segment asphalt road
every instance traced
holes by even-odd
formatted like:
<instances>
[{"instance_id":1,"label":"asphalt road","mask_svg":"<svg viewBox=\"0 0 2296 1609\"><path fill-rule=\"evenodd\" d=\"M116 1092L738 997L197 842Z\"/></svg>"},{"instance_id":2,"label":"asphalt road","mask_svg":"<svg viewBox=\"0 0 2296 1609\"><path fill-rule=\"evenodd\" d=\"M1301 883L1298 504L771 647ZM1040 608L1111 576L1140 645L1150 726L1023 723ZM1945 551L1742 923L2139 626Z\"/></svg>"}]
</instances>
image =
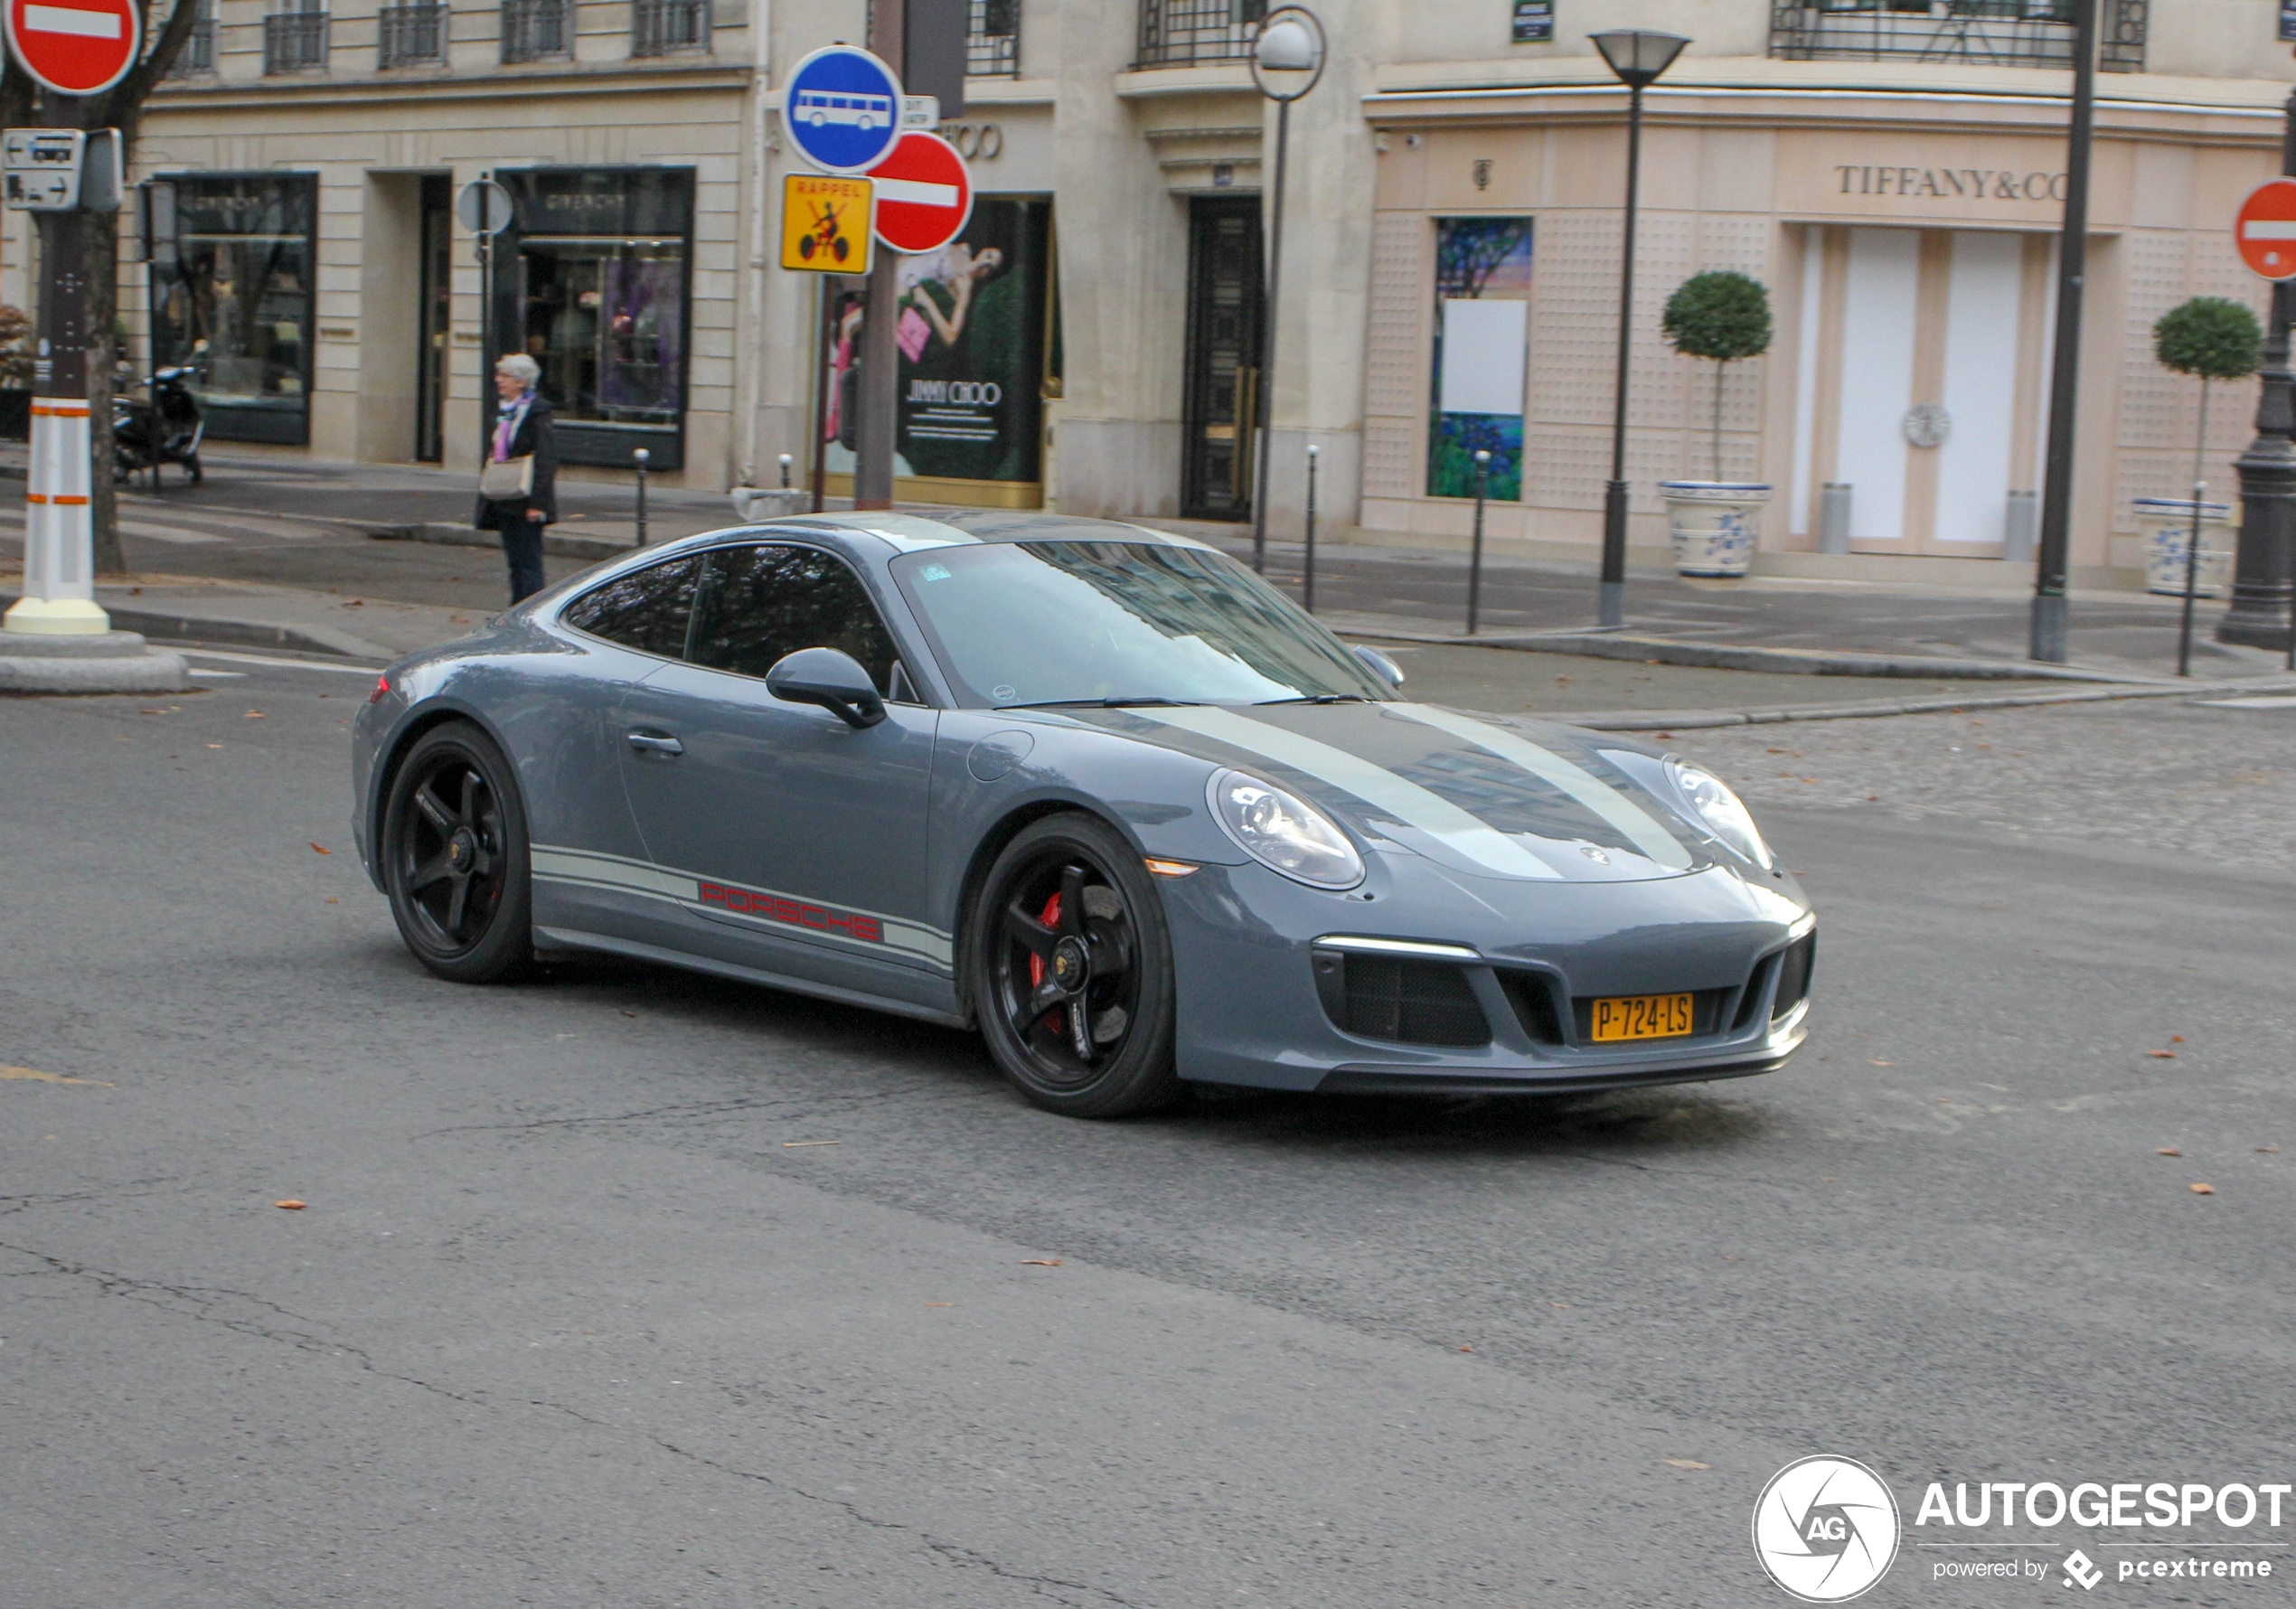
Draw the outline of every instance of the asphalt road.
<instances>
[{"instance_id":1,"label":"asphalt road","mask_svg":"<svg viewBox=\"0 0 2296 1609\"><path fill-rule=\"evenodd\" d=\"M1153 1122L1080 1125L1022 1106L967 1037L656 970L599 963L501 990L436 983L407 958L345 840L345 732L357 675L208 658L208 691L173 701L0 701L0 1606L485 1605L1352 1605L1778 1604L1746 1543L1755 1493L1790 1458L1823 1451L1865 1459L1908 1502L1928 1480L2285 1480L2289 1451L2292 875L2282 865L2199 858L2138 808L2188 729L2145 705L2083 710L2077 736L1967 786L1932 762L1935 724L1871 721L1826 763L1827 799L1764 813L1822 911L1815 1038L1789 1070L1755 1081L1552 1104L1209 1100ZM2284 780L2296 756L2296 711L2179 709L2223 750ZM1937 1586L1912 1548L1866 1603L1981 1604L2059 1587ZM2109 1587L2113 1603L2266 1603L2286 1584ZM1919 813L1862 803L1861 765L1878 781L1941 776ZM2140 823L2111 840L2082 830L2084 812Z\"/></svg>"}]
</instances>

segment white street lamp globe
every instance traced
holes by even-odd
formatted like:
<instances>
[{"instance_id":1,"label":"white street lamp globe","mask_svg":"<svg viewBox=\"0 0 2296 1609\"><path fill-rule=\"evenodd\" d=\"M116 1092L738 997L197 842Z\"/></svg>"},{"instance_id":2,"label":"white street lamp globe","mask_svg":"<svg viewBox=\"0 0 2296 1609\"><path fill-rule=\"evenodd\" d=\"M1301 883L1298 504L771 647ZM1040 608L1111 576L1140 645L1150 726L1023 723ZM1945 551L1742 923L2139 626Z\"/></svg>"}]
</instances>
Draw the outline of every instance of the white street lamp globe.
<instances>
[{"instance_id":1,"label":"white street lamp globe","mask_svg":"<svg viewBox=\"0 0 2296 1609\"><path fill-rule=\"evenodd\" d=\"M1262 69L1274 71L1312 71L1315 64L1316 42L1305 24L1295 16L1283 16L1259 33L1254 52Z\"/></svg>"},{"instance_id":2,"label":"white street lamp globe","mask_svg":"<svg viewBox=\"0 0 2296 1609\"><path fill-rule=\"evenodd\" d=\"M1264 94L1281 102L1303 98L1319 81L1325 61L1325 38L1319 20L1303 6L1284 5L1267 13L1256 37L1249 63L1256 83Z\"/></svg>"}]
</instances>

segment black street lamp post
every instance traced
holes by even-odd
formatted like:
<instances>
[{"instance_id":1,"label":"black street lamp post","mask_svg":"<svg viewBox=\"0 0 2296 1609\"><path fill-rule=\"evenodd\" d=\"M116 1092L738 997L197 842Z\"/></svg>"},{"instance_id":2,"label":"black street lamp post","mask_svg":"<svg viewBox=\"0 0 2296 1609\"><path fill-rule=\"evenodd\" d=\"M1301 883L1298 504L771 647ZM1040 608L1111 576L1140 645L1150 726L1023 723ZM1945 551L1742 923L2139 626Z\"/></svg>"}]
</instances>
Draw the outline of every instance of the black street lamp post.
<instances>
[{"instance_id":1,"label":"black street lamp post","mask_svg":"<svg viewBox=\"0 0 2296 1609\"><path fill-rule=\"evenodd\" d=\"M2067 186L2060 233L2056 313L2035 591L2029 623L2029 654L2036 661L2064 663L2067 657L2067 587L2083 301L2085 275L2085 243L2094 124L2097 6L2101 0L2075 0L2074 85L2068 136Z\"/></svg>"},{"instance_id":2,"label":"black street lamp post","mask_svg":"<svg viewBox=\"0 0 2296 1609\"><path fill-rule=\"evenodd\" d=\"M2296 281L2274 283L2263 360L2255 438L2236 463L2244 512L2236 542L2231 605L2214 632L2219 642L2261 647L2286 647L2296 655L2296 635L2291 626L2291 558L2296 551L2296 375L2291 372L2291 321L2296 307ZM2283 131L2282 174L2296 174L2296 93L2288 101Z\"/></svg>"},{"instance_id":3,"label":"black street lamp post","mask_svg":"<svg viewBox=\"0 0 2296 1609\"><path fill-rule=\"evenodd\" d=\"M1247 427L1255 436L1256 481L1253 497L1253 565L1256 571L1265 571L1268 491L1272 453L1273 371L1281 262L1289 120L1292 103L1307 94L1321 78L1325 60L1325 41L1320 21L1303 6L1286 5L1266 13L1256 39L1249 67L1260 92L1277 104L1277 132L1270 210L1270 238L1266 273L1259 373L1253 419Z\"/></svg>"},{"instance_id":4,"label":"black street lamp post","mask_svg":"<svg viewBox=\"0 0 2296 1609\"><path fill-rule=\"evenodd\" d=\"M1667 70L1689 40L1680 35L1641 30L1614 30L1590 36L1612 71L1630 90L1628 149L1611 475L1605 492L1598 621L1604 626L1623 626L1629 500L1624 458L1628 404L1642 92Z\"/></svg>"}]
</instances>

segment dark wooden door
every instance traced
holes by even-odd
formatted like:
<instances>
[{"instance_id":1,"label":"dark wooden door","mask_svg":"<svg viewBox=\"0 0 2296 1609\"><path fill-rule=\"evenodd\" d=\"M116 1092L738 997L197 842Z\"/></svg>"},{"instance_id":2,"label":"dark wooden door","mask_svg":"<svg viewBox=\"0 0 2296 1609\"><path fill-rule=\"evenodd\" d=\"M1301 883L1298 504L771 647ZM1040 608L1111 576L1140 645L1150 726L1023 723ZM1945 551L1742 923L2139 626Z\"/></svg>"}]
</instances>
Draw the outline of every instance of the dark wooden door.
<instances>
[{"instance_id":1,"label":"dark wooden door","mask_svg":"<svg viewBox=\"0 0 2296 1609\"><path fill-rule=\"evenodd\" d=\"M445 174L428 174L421 179L420 204L421 219L418 375L417 459L427 463L442 460L443 409L451 343L451 292L453 231L451 177Z\"/></svg>"},{"instance_id":2,"label":"dark wooden door","mask_svg":"<svg viewBox=\"0 0 2296 1609\"><path fill-rule=\"evenodd\" d=\"M1253 411L1259 376L1263 251L1259 198L1256 195L1191 198L1186 376L1183 406L1182 514L1189 518L1241 521L1250 518L1253 485Z\"/></svg>"}]
</instances>

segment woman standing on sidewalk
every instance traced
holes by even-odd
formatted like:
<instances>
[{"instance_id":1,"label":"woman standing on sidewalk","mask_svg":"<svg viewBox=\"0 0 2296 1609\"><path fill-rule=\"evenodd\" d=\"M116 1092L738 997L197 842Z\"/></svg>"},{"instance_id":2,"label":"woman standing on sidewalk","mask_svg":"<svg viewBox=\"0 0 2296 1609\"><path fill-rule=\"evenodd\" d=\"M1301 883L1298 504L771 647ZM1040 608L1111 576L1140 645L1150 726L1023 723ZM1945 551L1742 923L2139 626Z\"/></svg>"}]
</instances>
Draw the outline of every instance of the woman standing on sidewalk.
<instances>
[{"instance_id":1,"label":"woman standing on sidewalk","mask_svg":"<svg viewBox=\"0 0 2296 1609\"><path fill-rule=\"evenodd\" d=\"M486 462L482 470L475 527L499 532L508 567L513 606L546 586L543 560L543 528L557 518L553 484L558 462L550 405L535 390L541 372L539 363L522 353L502 356L494 372L500 409Z\"/></svg>"}]
</instances>

